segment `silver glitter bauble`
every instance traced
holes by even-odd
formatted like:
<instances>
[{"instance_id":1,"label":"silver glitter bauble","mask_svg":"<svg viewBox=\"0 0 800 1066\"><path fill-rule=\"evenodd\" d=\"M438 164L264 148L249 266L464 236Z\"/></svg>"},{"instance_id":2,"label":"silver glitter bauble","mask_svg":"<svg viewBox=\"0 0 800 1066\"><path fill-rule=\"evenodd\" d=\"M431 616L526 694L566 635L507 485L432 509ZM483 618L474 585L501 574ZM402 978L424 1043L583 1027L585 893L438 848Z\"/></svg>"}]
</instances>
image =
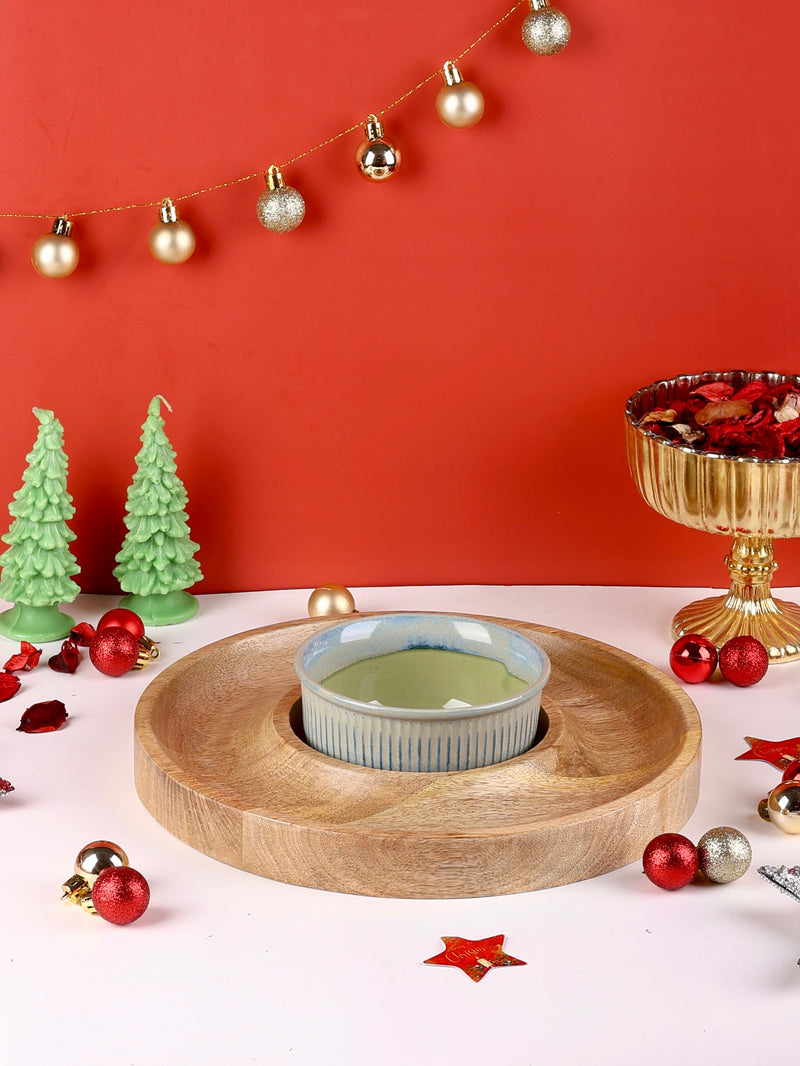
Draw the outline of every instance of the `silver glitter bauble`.
<instances>
[{"instance_id":1,"label":"silver glitter bauble","mask_svg":"<svg viewBox=\"0 0 800 1066\"><path fill-rule=\"evenodd\" d=\"M735 828L724 826L711 829L703 835L697 845L699 867L708 879L716 883L728 883L738 879L748 870L752 857L752 850L747 838Z\"/></svg>"},{"instance_id":2,"label":"silver glitter bauble","mask_svg":"<svg viewBox=\"0 0 800 1066\"><path fill-rule=\"evenodd\" d=\"M257 202L257 211L258 219L265 228L275 233L283 233L290 232L298 227L303 220L305 212L305 203L303 197L293 188L286 185L273 191L267 190L260 195Z\"/></svg>"},{"instance_id":3,"label":"silver glitter bauble","mask_svg":"<svg viewBox=\"0 0 800 1066\"><path fill-rule=\"evenodd\" d=\"M531 0L532 11L527 15L522 24L522 41L534 53L543 56L554 55L561 51L569 42L571 31L569 20L561 11L551 7L546 0Z\"/></svg>"}]
</instances>

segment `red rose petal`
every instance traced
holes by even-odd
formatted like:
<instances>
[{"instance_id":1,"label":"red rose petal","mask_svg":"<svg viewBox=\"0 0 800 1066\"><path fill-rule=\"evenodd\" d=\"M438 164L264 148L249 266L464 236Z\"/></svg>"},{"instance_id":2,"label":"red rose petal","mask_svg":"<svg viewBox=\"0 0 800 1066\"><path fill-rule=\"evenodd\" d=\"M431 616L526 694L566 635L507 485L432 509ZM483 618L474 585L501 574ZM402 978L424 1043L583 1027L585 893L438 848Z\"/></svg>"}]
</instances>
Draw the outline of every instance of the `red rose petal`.
<instances>
[{"instance_id":1,"label":"red rose petal","mask_svg":"<svg viewBox=\"0 0 800 1066\"><path fill-rule=\"evenodd\" d=\"M767 393L768 387L763 381L755 380L745 385L730 397L734 400L744 400L752 403L759 399Z\"/></svg>"},{"instance_id":2,"label":"red rose petal","mask_svg":"<svg viewBox=\"0 0 800 1066\"><path fill-rule=\"evenodd\" d=\"M78 647L71 639L67 639L62 645L60 652L50 658L48 664L53 671L73 674L76 670L80 659L80 655Z\"/></svg>"},{"instance_id":3,"label":"red rose petal","mask_svg":"<svg viewBox=\"0 0 800 1066\"><path fill-rule=\"evenodd\" d=\"M95 634L95 629L90 623L84 622L79 623L71 630L69 639L76 645L80 647L88 647Z\"/></svg>"},{"instance_id":4,"label":"red rose petal","mask_svg":"<svg viewBox=\"0 0 800 1066\"><path fill-rule=\"evenodd\" d=\"M15 674L8 672L0 673L0 702L10 699L19 689L21 684L20 680Z\"/></svg>"},{"instance_id":5,"label":"red rose petal","mask_svg":"<svg viewBox=\"0 0 800 1066\"><path fill-rule=\"evenodd\" d=\"M715 402L726 400L732 398L734 391L733 386L728 383L721 381L716 381L699 387L692 392L692 395L699 396L708 401Z\"/></svg>"},{"instance_id":6,"label":"red rose petal","mask_svg":"<svg viewBox=\"0 0 800 1066\"><path fill-rule=\"evenodd\" d=\"M23 714L17 731L28 733L41 733L55 731L63 725L68 715L64 704L59 699L37 703L28 708Z\"/></svg>"},{"instance_id":7,"label":"red rose petal","mask_svg":"<svg viewBox=\"0 0 800 1066\"><path fill-rule=\"evenodd\" d=\"M27 641L22 641L20 652L12 656L4 665L3 669L12 672L20 670L29 671L35 667L38 663L42 652Z\"/></svg>"}]
</instances>

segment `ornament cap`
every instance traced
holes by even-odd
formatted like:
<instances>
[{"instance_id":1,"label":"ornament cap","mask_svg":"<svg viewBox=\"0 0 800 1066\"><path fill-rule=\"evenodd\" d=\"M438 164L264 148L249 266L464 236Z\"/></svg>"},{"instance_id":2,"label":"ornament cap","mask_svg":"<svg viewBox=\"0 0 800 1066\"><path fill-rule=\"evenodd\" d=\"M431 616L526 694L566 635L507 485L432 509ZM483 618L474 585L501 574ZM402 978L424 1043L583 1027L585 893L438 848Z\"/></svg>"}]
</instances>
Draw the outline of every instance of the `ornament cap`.
<instances>
[{"instance_id":1,"label":"ornament cap","mask_svg":"<svg viewBox=\"0 0 800 1066\"><path fill-rule=\"evenodd\" d=\"M78 874L75 874L62 884L62 902L80 906L89 913L96 913L91 897L91 888L86 879Z\"/></svg>"},{"instance_id":2,"label":"ornament cap","mask_svg":"<svg viewBox=\"0 0 800 1066\"><path fill-rule=\"evenodd\" d=\"M376 115L370 113L364 125L364 129L367 139L372 142L381 140L384 135L384 130L382 124Z\"/></svg>"},{"instance_id":3,"label":"ornament cap","mask_svg":"<svg viewBox=\"0 0 800 1066\"><path fill-rule=\"evenodd\" d=\"M533 12L537 12L549 7L550 7L549 0L529 0L531 9Z\"/></svg>"},{"instance_id":4,"label":"ornament cap","mask_svg":"<svg viewBox=\"0 0 800 1066\"><path fill-rule=\"evenodd\" d=\"M138 657L132 669L136 670L144 668L151 663L151 661L159 657L159 650L155 641L145 635L138 639Z\"/></svg>"},{"instance_id":5,"label":"ornament cap","mask_svg":"<svg viewBox=\"0 0 800 1066\"><path fill-rule=\"evenodd\" d=\"M55 218L52 227L52 233L61 236L69 236L72 228L72 223L66 216L62 215Z\"/></svg>"},{"instance_id":6,"label":"ornament cap","mask_svg":"<svg viewBox=\"0 0 800 1066\"><path fill-rule=\"evenodd\" d=\"M265 173L265 178L267 186L270 192L283 189L285 184L281 171L278 166L272 164Z\"/></svg>"},{"instance_id":7,"label":"ornament cap","mask_svg":"<svg viewBox=\"0 0 800 1066\"><path fill-rule=\"evenodd\" d=\"M444 64L442 70L443 81L446 86L453 86L462 82L463 78L457 66L453 62L448 60Z\"/></svg>"},{"instance_id":8,"label":"ornament cap","mask_svg":"<svg viewBox=\"0 0 800 1066\"><path fill-rule=\"evenodd\" d=\"M159 209L159 216L161 223L168 224L177 222L178 218L176 209L171 199L167 197L162 202Z\"/></svg>"}]
</instances>

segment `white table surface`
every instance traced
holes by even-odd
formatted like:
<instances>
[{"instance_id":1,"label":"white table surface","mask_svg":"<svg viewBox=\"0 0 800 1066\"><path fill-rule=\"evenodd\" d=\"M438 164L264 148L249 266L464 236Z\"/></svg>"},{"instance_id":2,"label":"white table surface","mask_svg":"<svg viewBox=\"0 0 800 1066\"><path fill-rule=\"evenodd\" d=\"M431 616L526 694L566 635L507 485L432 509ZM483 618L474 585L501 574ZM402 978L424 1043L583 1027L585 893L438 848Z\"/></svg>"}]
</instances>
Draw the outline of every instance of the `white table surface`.
<instances>
[{"instance_id":1,"label":"white table surface","mask_svg":"<svg viewBox=\"0 0 800 1066\"><path fill-rule=\"evenodd\" d=\"M743 690L721 681L686 687L703 720L703 759L700 801L684 832L696 842L706 829L729 824L746 833L755 853L750 871L736 883L660 891L645 878L640 862L587 882L520 895L436 901L380 899L324 892L278 883L223 865L169 835L139 802L133 782L133 714L138 697L157 672L197 648L226 635L307 615L308 590L202 596L199 616L185 624L148 631L160 643L161 659L143 671L107 679L84 660L74 676L55 674L45 664L59 644L45 645L41 666L22 677L24 689L1 706L0 774L16 786L0 803L0 838L4 887L0 928L0 1060L10 1066L162 1066L204 1066L449 1063L531 1064L752 1063L791 1054L800 992L800 906L758 876L757 865L793 865L800 860L800 840L758 819L756 804L781 777L768 763L734 761L747 747L745 735L777 740L800 735L800 664L773 667L759 685ZM601 639L667 670L670 618L679 607L710 590L578 587L468 587L353 589L359 611L418 609L479 613L533 621ZM60 902L60 889L81 846L100 837L118 842L151 884L151 907L138 922L120 928ZM456 969L422 964L442 949L441 935L478 939L503 933L506 950L528 965L492 971L478 984ZM15 731L24 708L44 699L63 699L70 716L65 728L33 736ZM94 623L117 599L82 595L69 610L78 619ZM0 638L2 661L19 647ZM800 589L778 591L778 596L798 601Z\"/></svg>"}]
</instances>

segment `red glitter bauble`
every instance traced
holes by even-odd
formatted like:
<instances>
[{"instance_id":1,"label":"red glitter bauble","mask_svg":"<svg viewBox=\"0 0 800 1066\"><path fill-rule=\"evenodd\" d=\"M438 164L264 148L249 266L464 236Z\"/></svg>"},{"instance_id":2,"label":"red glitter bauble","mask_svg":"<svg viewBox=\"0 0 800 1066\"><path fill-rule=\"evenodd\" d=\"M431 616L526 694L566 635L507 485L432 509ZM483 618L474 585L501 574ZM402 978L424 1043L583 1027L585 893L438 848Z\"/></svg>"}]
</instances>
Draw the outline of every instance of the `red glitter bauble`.
<instances>
[{"instance_id":1,"label":"red glitter bauble","mask_svg":"<svg viewBox=\"0 0 800 1066\"><path fill-rule=\"evenodd\" d=\"M643 855L643 869L649 880L659 887L669 890L679 889L692 881L699 867L699 861L696 847L686 836L673 833L665 833L654 838L647 846Z\"/></svg>"},{"instance_id":2,"label":"red glitter bauble","mask_svg":"<svg viewBox=\"0 0 800 1066\"><path fill-rule=\"evenodd\" d=\"M784 783L792 781L800 781L800 759L795 759L787 765L782 774L781 782Z\"/></svg>"},{"instance_id":3,"label":"red glitter bauble","mask_svg":"<svg viewBox=\"0 0 800 1066\"><path fill-rule=\"evenodd\" d=\"M110 676L119 676L129 671L137 662L139 651L138 640L129 630L121 627L111 627L98 632L90 642L89 653L92 664L101 672Z\"/></svg>"},{"instance_id":4,"label":"red glitter bauble","mask_svg":"<svg viewBox=\"0 0 800 1066\"><path fill-rule=\"evenodd\" d=\"M101 617L96 627L97 633L106 628L119 627L129 630L138 641L145 633L145 627L140 617L134 612L125 608L118 607L107 612Z\"/></svg>"},{"instance_id":5,"label":"red glitter bauble","mask_svg":"<svg viewBox=\"0 0 800 1066\"><path fill-rule=\"evenodd\" d=\"M769 663L769 656L763 644L754 637L745 635L731 639L721 649L719 655L720 671L725 679L740 687L746 687L757 683L765 676Z\"/></svg>"},{"instance_id":6,"label":"red glitter bauble","mask_svg":"<svg viewBox=\"0 0 800 1066\"><path fill-rule=\"evenodd\" d=\"M685 682L693 684L707 681L717 666L717 651L715 645L705 637L699 634L686 634L676 640L671 649L669 659L671 668L678 678Z\"/></svg>"},{"instance_id":7,"label":"red glitter bauble","mask_svg":"<svg viewBox=\"0 0 800 1066\"><path fill-rule=\"evenodd\" d=\"M98 914L109 922L121 925L128 924L138 919L147 909L150 898L150 890L146 879L136 870L128 866L107 867L97 876L91 893L92 902Z\"/></svg>"}]
</instances>

